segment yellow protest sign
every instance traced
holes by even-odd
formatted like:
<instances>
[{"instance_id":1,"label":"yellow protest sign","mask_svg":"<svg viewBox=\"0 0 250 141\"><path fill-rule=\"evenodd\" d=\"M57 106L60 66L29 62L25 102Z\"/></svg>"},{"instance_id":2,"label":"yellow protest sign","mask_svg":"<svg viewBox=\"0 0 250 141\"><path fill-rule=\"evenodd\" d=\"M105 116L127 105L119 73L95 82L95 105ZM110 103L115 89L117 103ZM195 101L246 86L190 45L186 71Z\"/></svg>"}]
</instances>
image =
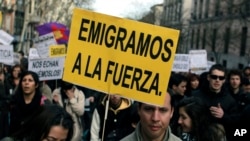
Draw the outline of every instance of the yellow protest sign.
<instances>
[{"instance_id":1,"label":"yellow protest sign","mask_svg":"<svg viewBox=\"0 0 250 141\"><path fill-rule=\"evenodd\" d=\"M64 45L51 45L49 48L49 53L50 57L61 57L66 55L66 46Z\"/></svg>"},{"instance_id":2,"label":"yellow protest sign","mask_svg":"<svg viewBox=\"0 0 250 141\"><path fill-rule=\"evenodd\" d=\"M180 31L172 29L158 26L121 18L106 15L85 10L76 8L73 13L67 52L63 80L93 89L111 94L118 94L124 97L131 98L138 101L161 105L163 104L171 71L177 45Z\"/></svg>"}]
</instances>

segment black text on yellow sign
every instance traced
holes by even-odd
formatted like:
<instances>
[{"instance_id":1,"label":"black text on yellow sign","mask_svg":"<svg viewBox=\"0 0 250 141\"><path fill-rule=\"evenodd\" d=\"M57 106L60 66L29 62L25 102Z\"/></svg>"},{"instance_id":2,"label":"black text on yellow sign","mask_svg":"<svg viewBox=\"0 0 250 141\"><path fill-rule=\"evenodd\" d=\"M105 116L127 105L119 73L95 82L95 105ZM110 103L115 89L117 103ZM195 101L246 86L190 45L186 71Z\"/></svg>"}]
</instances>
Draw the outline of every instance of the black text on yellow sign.
<instances>
[{"instance_id":1,"label":"black text on yellow sign","mask_svg":"<svg viewBox=\"0 0 250 141\"><path fill-rule=\"evenodd\" d=\"M94 60L91 60L91 56L89 55L85 61L86 61L87 65L84 71L84 76L93 79L97 79L98 81L102 81L106 83L110 80L111 80L113 85L125 88L131 89L135 89L139 91L147 93L151 93L153 90L155 93L155 95L161 95L162 92L159 91L159 73L155 73L149 70L145 70L124 64L122 64L109 60L107 66L102 64L102 58L98 58L97 61L91 62ZM75 63L72 70L72 73L78 73L80 76L82 72L81 68L84 66L81 66L82 59L81 53L78 54L78 55ZM103 70L105 75L103 76L102 74ZM92 69L90 65L94 65Z\"/></svg>"},{"instance_id":2,"label":"black text on yellow sign","mask_svg":"<svg viewBox=\"0 0 250 141\"><path fill-rule=\"evenodd\" d=\"M156 104L162 104L166 91L175 53L179 35L179 31L129 20L119 18L96 13L75 8L73 16L67 54L65 62L65 67L63 79L67 81L73 82L83 86L108 93L117 94L140 101Z\"/></svg>"},{"instance_id":3,"label":"black text on yellow sign","mask_svg":"<svg viewBox=\"0 0 250 141\"><path fill-rule=\"evenodd\" d=\"M56 57L65 56L66 54L66 46L64 45L51 45L49 48L50 51L49 52L50 57Z\"/></svg>"},{"instance_id":4,"label":"black text on yellow sign","mask_svg":"<svg viewBox=\"0 0 250 141\"><path fill-rule=\"evenodd\" d=\"M78 39L80 41L88 42L89 43L98 45L101 47L105 47L110 49L114 49L120 51L136 55L143 57L149 57L152 59L160 59L164 62L168 62L172 54L171 49L169 49L174 47L174 41L171 39L164 39L160 36L155 36L149 33L149 34L132 30L134 31L128 31L126 28L113 25L106 25L105 23L101 23L93 20L91 21L88 19L84 19L84 17L81 21L80 29Z\"/></svg>"}]
</instances>

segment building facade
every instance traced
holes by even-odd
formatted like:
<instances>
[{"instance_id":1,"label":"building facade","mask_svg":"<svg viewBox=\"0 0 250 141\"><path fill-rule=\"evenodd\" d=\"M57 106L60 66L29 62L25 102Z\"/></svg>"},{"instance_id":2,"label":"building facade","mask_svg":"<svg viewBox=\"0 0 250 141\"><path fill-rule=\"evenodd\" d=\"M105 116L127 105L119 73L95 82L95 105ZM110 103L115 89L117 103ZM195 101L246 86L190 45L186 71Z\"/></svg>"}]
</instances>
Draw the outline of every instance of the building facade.
<instances>
[{"instance_id":1,"label":"building facade","mask_svg":"<svg viewBox=\"0 0 250 141\"><path fill-rule=\"evenodd\" d=\"M32 40L34 37L34 28L40 21L39 15L38 17L35 10L35 9L38 4L39 6L40 0L2 0L1 3L1 7L2 19L1 24L2 22L2 27L0 27L14 37L14 43L13 41L14 51L15 51L23 50L27 56L29 49L29 48L32 44Z\"/></svg>"},{"instance_id":2,"label":"building facade","mask_svg":"<svg viewBox=\"0 0 250 141\"><path fill-rule=\"evenodd\" d=\"M39 34L34 30L37 25L49 22L57 22L70 26L72 13L75 6L75 2L71 0L0 0L0 15L2 15L1 28L16 38L13 43L14 47L14 51L24 50L25 55L28 55L30 47L34 46L33 45L33 41Z\"/></svg>"},{"instance_id":3,"label":"building facade","mask_svg":"<svg viewBox=\"0 0 250 141\"><path fill-rule=\"evenodd\" d=\"M250 63L250 48L248 47L250 44L250 34L249 30L250 24L250 0L164 0L164 16L161 23L162 26L168 26L182 30L181 31L181 36L179 44L177 51L180 53L188 53L189 50L194 49L203 49L207 50L208 56L208 60L223 64L226 68L242 68L246 66Z\"/></svg>"}]
</instances>

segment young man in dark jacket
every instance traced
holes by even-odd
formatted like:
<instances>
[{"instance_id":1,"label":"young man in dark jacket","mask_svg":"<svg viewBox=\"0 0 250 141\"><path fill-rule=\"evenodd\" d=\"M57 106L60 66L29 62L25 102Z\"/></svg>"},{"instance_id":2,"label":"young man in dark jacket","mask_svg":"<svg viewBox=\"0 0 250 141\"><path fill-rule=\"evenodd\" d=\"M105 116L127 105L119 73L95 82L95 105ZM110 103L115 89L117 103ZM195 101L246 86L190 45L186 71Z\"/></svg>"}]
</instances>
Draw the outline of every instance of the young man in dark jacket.
<instances>
[{"instance_id":1,"label":"young man in dark jacket","mask_svg":"<svg viewBox=\"0 0 250 141\"><path fill-rule=\"evenodd\" d=\"M206 104L209 109L211 114L214 118L214 120L223 125L226 131L227 137L229 141L233 140L233 136L236 129L236 125L239 123L240 115L238 111L238 107L236 102L233 97L232 97L224 86L225 81L226 77L226 71L225 69L222 65L218 64L214 64L210 69L207 76L208 84L209 85L204 85L201 89L193 93L193 96L199 97Z\"/></svg>"}]
</instances>

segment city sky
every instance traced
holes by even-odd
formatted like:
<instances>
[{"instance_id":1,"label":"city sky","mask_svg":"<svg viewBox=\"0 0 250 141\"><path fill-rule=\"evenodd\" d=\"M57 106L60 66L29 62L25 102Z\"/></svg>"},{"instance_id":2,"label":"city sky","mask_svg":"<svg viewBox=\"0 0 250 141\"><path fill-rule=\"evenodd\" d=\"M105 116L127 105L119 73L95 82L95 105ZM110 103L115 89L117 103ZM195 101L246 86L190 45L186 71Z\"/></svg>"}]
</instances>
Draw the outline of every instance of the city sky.
<instances>
[{"instance_id":1,"label":"city sky","mask_svg":"<svg viewBox=\"0 0 250 141\"><path fill-rule=\"evenodd\" d=\"M156 4L160 4L163 3L163 0L95 0L94 4L93 2L93 7L94 11L101 13L102 13L115 16L124 18L129 17L129 18L138 19L142 17L146 12L150 11L150 7Z\"/></svg>"}]
</instances>

